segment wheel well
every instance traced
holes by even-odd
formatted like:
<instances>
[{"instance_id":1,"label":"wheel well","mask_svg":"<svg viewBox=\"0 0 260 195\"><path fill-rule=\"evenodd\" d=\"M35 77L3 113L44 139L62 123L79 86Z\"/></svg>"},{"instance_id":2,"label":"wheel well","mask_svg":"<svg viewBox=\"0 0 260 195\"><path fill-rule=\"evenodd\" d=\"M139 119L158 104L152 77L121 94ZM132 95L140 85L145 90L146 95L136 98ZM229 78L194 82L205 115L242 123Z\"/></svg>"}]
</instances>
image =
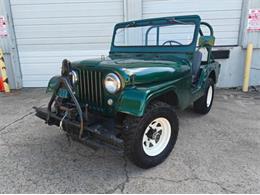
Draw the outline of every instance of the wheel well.
<instances>
[{"instance_id":1,"label":"wheel well","mask_svg":"<svg viewBox=\"0 0 260 195\"><path fill-rule=\"evenodd\" d=\"M154 98L149 101L149 104L151 104L155 101L161 101L166 103L176 108L176 106L177 108L179 103L178 98L175 92L174 91L171 91L167 92L159 96ZM123 121L126 117L127 116L129 115L125 113L118 112L116 116L117 125L121 126Z\"/></svg>"},{"instance_id":2,"label":"wheel well","mask_svg":"<svg viewBox=\"0 0 260 195\"><path fill-rule=\"evenodd\" d=\"M170 91L168 92L167 92L153 99L153 101L161 101L166 103L172 106L177 107L179 102L178 103L178 98L175 92L174 91Z\"/></svg>"},{"instance_id":3,"label":"wheel well","mask_svg":"<svg viewBox=\"0 0 260 195\"><path fill-rule=\"evenodd\" d=\"M209 78L213 79L214 83L216 83L216 76L215 71L211 71L211 74L210 72Z\"/></svg>"}]
</instances>

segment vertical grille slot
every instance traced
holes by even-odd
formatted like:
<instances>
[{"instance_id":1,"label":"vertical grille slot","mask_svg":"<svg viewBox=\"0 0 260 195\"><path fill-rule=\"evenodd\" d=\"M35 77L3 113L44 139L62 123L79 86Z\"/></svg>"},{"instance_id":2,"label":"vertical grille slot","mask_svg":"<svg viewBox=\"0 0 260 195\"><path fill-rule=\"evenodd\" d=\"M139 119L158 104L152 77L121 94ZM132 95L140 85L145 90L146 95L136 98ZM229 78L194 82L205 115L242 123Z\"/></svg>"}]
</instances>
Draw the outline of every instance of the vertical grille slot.
<instances>
[{"instance_id":1,"label":"vertical grille slot","mask_svg":"<svg viewBox=\"0 0 260 195\"><path fill-rule=\"evenodd\" d=\"M83 92L82 96L85 97L86 95L86 77L84 72L83 71L82 82L83 88Z\"/></svg>"},{"instance_id":2,"label":"vertical grille slot","mask_svg":"<svg viewBox=\"0 0 260 195\"><path fill-rule=\"evenodd\" d=\"M100 71L98 74L99 75L98 79L99 83L99 92L100 96L99 99L101 107L103 102L102 101L103 97L102 90L103 92L102 88L103 84L102 86L102 75Z\"/></svg>"},{"instance_id":3,"label":"vertical grille slot","mask_svg":"<svg viewBox=\"0 0 260 195\"><path fill-rule=\"evenodd\" d=\"M98 85L98 81L97 72L94 72L95 82L95 102L98 102L99 104L99 97L98 90L99 92Z\"/></svg>"},{"instance_id":4,"label":"vertical grille slot","mask_svg":"<svg viewBox=\"0 0 260 195\"><path fill-rule=\"evenodd\" d=\"M79 94L78 95L81 101L88 104L90 108L100 111L103 104L103 92L102 77L102 73L98 71L88 70L80 70L78 71L79 75L79 86L78 90Z\"/></svg>"},{"instance_id":5,"label":"vertical grille slot","mask_svg":"<svg viewBox=\"0 0 260 195\"><path fill-rule=\"evenodd\" d=\"M89 100L91 94L90 89L90 84L89 75L90 77L89 71L85 71L87 72L85 73L88 79L87 80L87 96Z\"/></svg>"}]
</instances>

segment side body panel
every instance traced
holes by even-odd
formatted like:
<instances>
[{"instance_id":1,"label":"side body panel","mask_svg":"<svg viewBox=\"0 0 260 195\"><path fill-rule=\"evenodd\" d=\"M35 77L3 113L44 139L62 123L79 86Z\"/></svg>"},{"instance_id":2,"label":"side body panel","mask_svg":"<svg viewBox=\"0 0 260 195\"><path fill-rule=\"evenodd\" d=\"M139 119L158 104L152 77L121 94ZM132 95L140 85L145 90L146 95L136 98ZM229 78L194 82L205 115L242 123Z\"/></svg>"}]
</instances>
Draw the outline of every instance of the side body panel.
<instances>
[{"instance_id":1,"label":"side body panel","mask_svg":"<svg viewBox=\"0 0 260 195\"><path fill-rule=\"evenodd\" d=\"M215 77L215 83L217 83L220 71L220 66L221 66L218 62L214 62L206 65L203 65L202 68L200 76L197 84L192 89L192 102L196 101L198 99L204 95L204 92L207 86L206 84L207 80L209 77L211 73L213 73Z\"/></svg>"},{"instance_id":2,"label":"side body panel","mask_svg":"<svg viewBox=\"0 0 260 195\"><path fill-rule=\"evenodd\" d=\"M168 92L173 92L177 95L178 101L178 107L181 109L185 109L190 104L191 100L191 84L190 80L191 76L189 74L181 78L179 78L181 79L165 82L157 85L137 87L134 87L126 89L122 92L117 103L117 107L116 108L117 112L120 112L136 116L141 116L144 114L146 107L149 103L151 101L159 96L164 94Z\"/></svg>"}]
</instances>

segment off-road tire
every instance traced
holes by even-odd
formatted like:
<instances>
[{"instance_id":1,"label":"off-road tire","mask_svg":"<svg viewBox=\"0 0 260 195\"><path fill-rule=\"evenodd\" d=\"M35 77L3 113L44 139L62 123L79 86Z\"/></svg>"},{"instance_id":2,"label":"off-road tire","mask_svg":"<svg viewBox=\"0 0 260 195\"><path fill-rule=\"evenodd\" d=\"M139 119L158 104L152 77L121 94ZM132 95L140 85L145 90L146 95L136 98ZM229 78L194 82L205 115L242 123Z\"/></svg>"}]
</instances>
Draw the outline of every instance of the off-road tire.
<instances>
[{"instance_id":1,"label":"off-road tire","mask_svg":"<svg viewBox=\"0 0 260 195\"><path fill-rule=\"evenodd\" d=\"M200 114L207 114L211 109L213 103L215 87L215 83L214 83L213 79L209 78L208 77L207 84L204 94L201 98L194 102L193 107L194 111ZM212 96L211 101L209 105L207 105L207 98L210 86L211 88L212 86Z\"/></svg>"},{"instance_id":2,"label":"off-road tire","mask_svg":"<svg viewBox=\"0 0 260 195\"><path fill-rule=\"evenodd\" d=\"M178 123L178 119L175 111L172 106L160 101L152 102L148 106L145 113L142 117L136 117L128 115L123 122L123 131L122 135L124 140L125 146L125 152L128 157L133 163L139 167L146 169L153 167L163 162L168 156L174 147L177 139L178 133L179 124ZM146 129L149 124L154 120L159 117L163 117L168 120L171 127L171 133L170 138L167 145L162 152L155 156L149 156L144 152L143 145L143 137Z\"/></svg>"}]
</instances>

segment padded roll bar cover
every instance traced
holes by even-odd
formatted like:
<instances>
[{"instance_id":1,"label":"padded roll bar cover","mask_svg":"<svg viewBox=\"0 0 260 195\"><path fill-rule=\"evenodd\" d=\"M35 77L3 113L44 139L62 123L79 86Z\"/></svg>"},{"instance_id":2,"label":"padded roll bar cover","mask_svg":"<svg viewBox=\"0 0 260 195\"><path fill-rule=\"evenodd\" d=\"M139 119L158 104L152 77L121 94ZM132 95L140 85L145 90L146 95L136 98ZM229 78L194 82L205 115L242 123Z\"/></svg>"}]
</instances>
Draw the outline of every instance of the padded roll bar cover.
<instances>
[{"instance_id":1,"label":"padded roll bar cover","mask_svg":"<svg viewBox=\"0 0 260 195\"><path fill-rule=\"evenodd\" d=\"M202 59L202 53L200 51L196 51L193 56L192 63L192 75L195 76L196 76L200 68L201 63Z\"/></svg>"}]
</instances>

